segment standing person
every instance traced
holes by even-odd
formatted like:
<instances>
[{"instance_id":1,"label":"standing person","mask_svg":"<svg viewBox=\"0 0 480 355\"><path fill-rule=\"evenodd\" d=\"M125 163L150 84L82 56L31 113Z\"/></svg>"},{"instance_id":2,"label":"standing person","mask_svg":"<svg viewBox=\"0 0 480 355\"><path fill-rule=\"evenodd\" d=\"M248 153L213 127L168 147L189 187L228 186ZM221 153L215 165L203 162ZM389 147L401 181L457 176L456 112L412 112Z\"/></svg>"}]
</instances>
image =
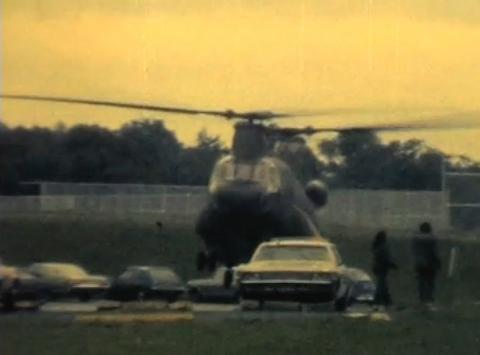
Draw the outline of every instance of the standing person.
<instances>
[{"instance_id":1,"label":"standing person","mask_svg":"<svg viewBox=\"0 0 480 355\"><path fill-rule=\"evenodd\" d=\"M376 287L374 301L375 305L378 306L387 307L392 304L392 301L388 285L388 274L391 269L397 269L397 265L392 261L387 241L387 235L385 231L379 231L376 235L372 244L373 262L373 273L376 279Z\"/></svg>"},{"instance_id":2,"label":"standing person","mask_svg":"<svg viewBox=\"0 0 480 355\"><path fill-rule=\"evenodd\" d=\"M425 222L419 225L419 233L414 236L412 242L412 250L414 258L417 281L418 293L421 304L431 307L433 306L434 298L435 282L436 276L441 266L440 258L439 258L436 238L432 231L431 223Z\"/></svg>"}]
</instances>

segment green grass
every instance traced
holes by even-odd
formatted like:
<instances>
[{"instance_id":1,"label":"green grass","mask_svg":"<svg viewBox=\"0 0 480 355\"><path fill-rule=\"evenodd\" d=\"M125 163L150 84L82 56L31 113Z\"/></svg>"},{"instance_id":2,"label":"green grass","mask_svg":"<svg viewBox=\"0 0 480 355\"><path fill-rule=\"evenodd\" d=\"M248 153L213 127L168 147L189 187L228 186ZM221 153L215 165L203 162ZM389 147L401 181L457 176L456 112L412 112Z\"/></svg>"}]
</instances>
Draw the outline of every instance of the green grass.
<instances>
[{"instance_id":1,"label":"green grass","mask_svg":"<svg viewBox=\"0 0 480 355\"><path fill-rule=\"evenodd\" d=\"M183 277L192 276L194 272L194 264L195 256L200 247L200 239L194 236L191 226L183 227L177 225L169 226L168 221L164 221L165 227L160 231L155 224L155 219L144 221L117 218L113 219L92 218L92 216L46 216L40 218L34 216L26 217L14 217L0 219L0 255L6 264L25 265L35 261L59 261L80 263L90 271L97 273L116 274L120 272L128 265L171 265Z\"/></svg>"},{"instance_id":2,"label":"green grass","mask_svg":"<svg viewBox=\"0 0 480 355\"><path fill-rule=\"evenodd\" d=\"M478 279L478 270L480 270L480 243L476 241L457 241L444 239L439 241L439 251L442 267L437 279L437 301L443 304L480 301L480 283ZM416 281L411 250L411 240L406 236L405 238L390 238L389 243L392 256L399 266L399 271L392 271L389 278L391 291L395 302L407 305L416 302ZM371 256L370 245L371 239L366 237L352 238L333 236L332 240L336 243L346 263L351 266L355 266L370 271L371 267ZM458 247L457 261L455 271L451 279L447 275L450 253L453 246Z\"/></svg>"},{"instance_id":3,"label":"green grass","mask_svg":"<svg viewBox=\"0 0 480 355\"><path fill-rule=\"evenodd\" d=\"M480 347L480 306L472 306L472 302L480 299L480 283L477 278L480 267L480 244L476 242L457 243L460 249L459 267L453 279L446 278L449 251L453 242L443 241L439 244L444 266L439 278L437 294L442 311L428 315L409 311L394 313L394 322L386 322L337 318L322 320L307 319L291 321L194 321L189 323L107 326L79 324L56 320L40 315L0 315L0 355L84 354L97 354L213 354L333 354L337 355L348 354L475 354ZM7 263L23 265L36 260L77 262L98 273L116 274L129 264L155 264L172 265L184 278L195 277L194 258L200 244L192 230L191 223L183 227L165 220L165 228L160 232L153 222L124 219L109 220L66 215L61 218L57 216L10 218L0 219L0 255ZM401 268L391 276L392 293L396 302L409 306L417 301L409 239L391 239L391 252ZM337 244L347 264L370 270L370 236L354 238L331 236ZM453 301L457 302L455 308L450 307Z\"/></svg>"},{"instance_id":4,"label":"green grass","mask_svg":"<svg viewBox=\"0 0 480 355\"><path fill-rule=\"evenodd\" d=\"M34 261L63 261L80 263L93 272L114 275L118 273L128 265L139 264L171 265L182 277L186 279L197 276L194 263L196 254L201 247L201 240L194 234L191 221L183 226L165 219L164 227L160 232L154 222L155 218L141 220L130 218L104 219L100 217L69 215L60 216L54 215L40 218L34 216L26 217L13 217L0 219L0 255L6 263L24 265ZM446 274L450 249L454 242L443 240L439 243L443 266L438 282L438 298L441 303L448 304L454 299L459 302L480 300L480 284L477 272L480 268L480 243L472 241L455 243L459 248L458 268L453 279L447 279ZM397 303L410 303L416 301L415 278L410 248L410 240L406 238L391 238L390 243L391 252L401 270L392 273L390 278L392 294ZM371 265L370 236L347 237L333 234L330 238L336 243L347 265L360 267L370 271Z\"/></svg>"},{"instance_id":5,"label":"green grass","mask_svg":"<svg viewBox=\"0 0 480 355\"><path fill-rule=\"evenodd\" d=\"M44 355L66 354L70 355L159 354L220 354L238 355L253 354L331 354L340 355L363 354L400 355L449 354L476 354L480 346L479 309L467 312L463 311L452 313L448 311L430 315L413 314L398 316L396 321L390 322L334 318L326 320L258 321L194 321L190 323L108 326L72 324L48 321L32 317L0 318L0 350L2 355Z\"/></svg>"}]
</instances>

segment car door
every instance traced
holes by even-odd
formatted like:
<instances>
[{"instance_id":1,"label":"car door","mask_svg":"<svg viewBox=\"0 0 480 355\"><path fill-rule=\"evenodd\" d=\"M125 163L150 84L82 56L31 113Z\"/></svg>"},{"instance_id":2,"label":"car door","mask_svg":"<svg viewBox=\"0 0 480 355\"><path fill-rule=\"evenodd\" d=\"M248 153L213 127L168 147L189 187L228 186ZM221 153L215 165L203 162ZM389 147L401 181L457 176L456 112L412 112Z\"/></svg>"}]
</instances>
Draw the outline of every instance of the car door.
<instances>
[{"instance_id":1,"label":"car door","mask_svg":"<svg viewBox=\"0 0 480 355\"><path fill-rule=\"evenodd\" d=\"M66 295L69 291L70 287L69 283L65 280L61 278L57 277L41 264L35 264L31 266L25 270L35 278L40 289L50 297L54 298L59 297Z\"/></svg>"},{"instance_id":2,"label":"car door","mask_svg":"<svg viewBox=\"0 0 480 355\"><path fill-rule=\"evenodd\" d=\"M236 288L233 284L228 288L225 287L225 277L227 270L226 268L218 268L213 278L212 286L212 290L216 298L229 298L233 296L235 294Z\"/></svg>"},{"instance_id":3,"label":"car door","mask_svg":"<svg viewBox=\"0 0 480 355\"><path fill-rule=\"evenodd\" d=\"M124 300L136 300L140 292L142 292L141 273L139 270L133 269L128 269L116 279L112 288L112 296L119 299Z\"/></svg>"},{"instance_id":4,"label":"car door","mask_svg":"<svg viewBox=\"0 0 480 355\"><path fill-rule=\"evenodd\" d=\"M152 277L150 273L146 270L138 270L135 276L135 284L137 292L136 295L138 300L143 300L146 298L150 298L152 295L152 286L154 282Z\"/></svg>"}]
</instances>

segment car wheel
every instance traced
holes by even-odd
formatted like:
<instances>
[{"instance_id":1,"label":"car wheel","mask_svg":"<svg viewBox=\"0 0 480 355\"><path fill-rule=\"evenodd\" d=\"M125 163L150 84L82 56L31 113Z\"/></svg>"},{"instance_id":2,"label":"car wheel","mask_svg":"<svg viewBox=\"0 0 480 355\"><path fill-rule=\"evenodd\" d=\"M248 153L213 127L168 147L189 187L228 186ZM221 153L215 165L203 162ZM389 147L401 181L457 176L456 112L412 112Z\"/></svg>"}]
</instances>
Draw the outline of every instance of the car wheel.
<instances>
[{"instance_id":1,"label":"car wheel","mask_svg":"<svg viewBox=\"0 0 480 355\"><path fill-rule=\"evenodd\" d=\"M16 308L15 295L17 292L18 287L19 289L19 280L15 279L12 283L9 289L7 289L4 293L2 297L3 309L6 311L14 311Z\"/></svg>"},{"instance_id":2,"label":"car wheel","mask_svg":"<svg viewBox=\"0 0 480 355\"><path fill-rule=\"evenodd\" d=\"M352 304L352 303L351 291L349 287L344 294L339 298L335 299L334 304L334 309L338 312L342 312L346 311L348 307Z\"/></svg>"},{"instance_id":3,"label":"car wheel","mask_svg":"<svg viewBox=\"0 0 480 355\"><path fill-rule=\"evenodd\" d=\"M193 302L197 303L202 301L203 300L203 296L202 295L199 291L198 289L194 289L189 292L190 296L190 300Z\"/></svg>"},{"instance_id":4,"label":"car wheel","mask_svg":"<svg viewBox=\"0 0 480 355\"><path fill-rule=\"evenodd\" d=\"M51 300L53 297L50 291L48 290L42 290L38 293L37 298L38 302L42 304L47 302Z\"/></svg>"},{"instance_id":5,"label":"car wheel","mask_svg":"<svg viewBox=\"0 0 480 355\"><path fill-rule=\"evenodd\" d=\"M83 302L87 302L91 299L91 295L87 293L80 293L78 297L79 301Z\"/></svg>"},{"instance_id":6,"label":"car wheel","mask_svg":"<svg viewBox=\"0 0 480 355\"><path fill-rule=\"evenodd\" d=\"M5 291L2 297L3 310L6 311L14 311L16 307L15 301L13 293L9 290L7 291Z\"/></svg>"},{"instance_id":7,"label":"car wheel","mask_svg":"<svg viewBox=\"0 0 480 355\"><path fill-rule=\"evenodd\" d=\"M347 307L347 302L346 297L342 297L340 298L335 300L334 303L334 307L335 311L340 312L342 312L346 311Z\"/></svg>"}]
</instances>

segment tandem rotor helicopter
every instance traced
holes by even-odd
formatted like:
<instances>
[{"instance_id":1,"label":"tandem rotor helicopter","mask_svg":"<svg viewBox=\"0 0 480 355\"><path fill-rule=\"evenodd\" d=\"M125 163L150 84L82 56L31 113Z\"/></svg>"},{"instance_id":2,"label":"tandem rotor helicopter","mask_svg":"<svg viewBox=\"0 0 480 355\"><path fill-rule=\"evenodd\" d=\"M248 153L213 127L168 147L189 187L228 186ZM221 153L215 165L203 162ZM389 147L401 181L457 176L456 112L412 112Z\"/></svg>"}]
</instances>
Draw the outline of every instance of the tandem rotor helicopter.
<instances>
[{"instance_id":1,"label":"tandem rotor helicopter","mask_svg":"<svg viewBox=\"0 0 480 355\"><path fill-rule=\"evenodd\" d=\"M323 132L389 131L404 130L432 129L452 127L445 115L442 122L428 124L424 122L327 128L287 128L275 126L269 123L286 118L291 118L305 115L301 114L266 111L238 112L231 110L200 110L144 104L59 97L0 94L0 99L26 100L143 110L176 114L199 115L209 115L235 121L235 131L232 144L231 154L219 159L216 163L211 175L208 189L209 199L207 206L200 212L196 225L196 232L204 242L205 250L198 253L197 266L200 270L206 268L213 270L218 262L224 264L229 268L248 260L257 246L262 242L273 237L310 237L319 236L319 226L314 214L316 210L327 204L327 187L321 180L313 180L302 186L287 163L279 158L275 148L297 136L308 136ZM336 109L306 114L313 116L337 115L356 111Z\"/></svg>"}]
</instances>

